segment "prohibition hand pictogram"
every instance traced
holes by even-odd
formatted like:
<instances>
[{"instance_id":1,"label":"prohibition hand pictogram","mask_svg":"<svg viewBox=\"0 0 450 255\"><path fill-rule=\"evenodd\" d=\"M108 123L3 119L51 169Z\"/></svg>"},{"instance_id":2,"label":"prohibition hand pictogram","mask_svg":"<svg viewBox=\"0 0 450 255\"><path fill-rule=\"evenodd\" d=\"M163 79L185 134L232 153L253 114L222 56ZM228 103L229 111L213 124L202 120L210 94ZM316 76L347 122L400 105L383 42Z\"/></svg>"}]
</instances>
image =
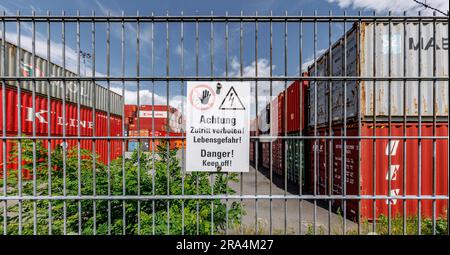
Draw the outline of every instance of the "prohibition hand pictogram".
<instances>
[{"instance_id":1,"label":"prohibition hand pictogram","mask_svg":"<svg viewBox=\"0 0 450 255\"><path fill-rule=\"evenodd\" d=\"M201 103L205 105L206 104L208 104L211 94L206 88L204 91L203 89L202 96L198 99L200 99Z\"/></svg>"}]
</instances>

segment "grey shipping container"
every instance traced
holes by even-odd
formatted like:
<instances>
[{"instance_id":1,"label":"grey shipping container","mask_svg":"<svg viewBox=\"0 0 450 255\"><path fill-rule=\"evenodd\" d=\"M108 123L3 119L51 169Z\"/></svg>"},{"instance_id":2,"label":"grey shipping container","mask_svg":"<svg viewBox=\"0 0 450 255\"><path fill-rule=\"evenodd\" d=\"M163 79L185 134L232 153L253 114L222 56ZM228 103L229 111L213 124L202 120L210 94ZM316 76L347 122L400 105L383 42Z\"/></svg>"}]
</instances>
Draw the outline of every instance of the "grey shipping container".
<instances>
[{"instance_id":1,"label":"grey shipping container","mask_svg":"<svg viewBox=\"0 0 450 255\"><path fill-rule=\"evenodd\" d=\"M325 74L317 71L317 76L344 76L346 70L348 76L373 77L448 77L448 22L421 22L419 35L419 23L415 22L371 23L362 22L359 24L355 23L352 28L346 34L346 39L341 38L326 52L317 59L318 70L321 62L326 61L330 65ZM331 117L333 122L342 123L344 119L344 104L346 104L346 111L347 121L355 120L359 117L364 121L372 120L374 116L381 121L385 121L390 115L393 121L400 120L405 116L414 121L419 115L419 108L424 121L431 120L435 112L438 121L448 116L448 81L420 81L416 80L402 81L378 81L333 81L329 87L324 86L327 91L321 95L318 91L318 105L325 104L321 100L329 101L328 93L331 93ZM318 106L317 126L326 125L328 121L319 121L328 119L329 111L321 111ZM314 100L309 100L310 110L309 126L314 126ZM315 76L313 65L309 69L309 76ZM344 87L346 87L346 100L344 100ZM435 84L435 96L433 96L433 88ZM419 82L420 84L420 101L419 98ZM344 58L344 48L347 52ZM315 95L310 93L310 99ZM309 91L314 91L312 86Z\"/></svg>"},{"instance_id":2,"label":"grey shipping container","mask_svg":"<svg viewBox=\"0 0 450 255\"><path fill-rule=\"evenodd\" d=\"M319 126L323 125L328 122L328 100L326 99L328 91L328 82L324 81L312 81L308 89L309 100L308 98L309 106L309 117L308 123L312 126L316 125ZM318 59L317 64L317 74L316 72L314 63L309 69L310 76L328 76L328 55L324 54ZM317 116L315 116L315 106L316 108L315 99L315 95L317 89Z\"/></svg>"},{"instance_id":3,"label":"grey shipping container","mask_svg":"<svg viewBox=\"0 0 450 255\"><path fill-rule=\"evenodd\" d=\"M5 54L0 46L0 53L1 59L0 68L5 62L5 76L16 76L29 77L34 75L37 77L46 77L47 68L50 63L50 65L48 77L77 77L76 74L58 65L40 57L35 54L35 65L33 69L32 53L23 49L20 50L20 65L18 71L17 58L18 47L6 41L5 46ZM109 109L111 114L122 115L123 103L123 97L117 93L113 92L102 86L91 81L66 81L65 99L69 102L78 103L78 96L81 105L93 108L95 103L95 109L108 112L108 95L110 100ZM64 82L59 80L50 82L44 81L36 81L34 84L30 81L21 81L21 88L25 90L32 91L34 85L36 94L48 95L49 90L48 86L50 83L50 97L62 100L64 92ZM7 81L7 85L17 87L19 82ZM95 90L95 101L94 98L94 88ZM4 55L7 59L3 59ZM1 46L2 40L0 41Z\"/></svg>"}]
</instances>

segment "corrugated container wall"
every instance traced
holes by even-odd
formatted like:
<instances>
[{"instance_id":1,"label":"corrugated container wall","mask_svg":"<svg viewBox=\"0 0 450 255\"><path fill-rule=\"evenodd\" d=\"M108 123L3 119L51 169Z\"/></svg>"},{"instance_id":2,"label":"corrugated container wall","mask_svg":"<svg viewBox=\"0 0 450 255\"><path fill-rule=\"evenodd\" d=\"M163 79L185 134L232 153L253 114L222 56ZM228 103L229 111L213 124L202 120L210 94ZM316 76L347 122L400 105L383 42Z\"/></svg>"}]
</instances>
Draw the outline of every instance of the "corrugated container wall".
<instances>
[{"instance_id":1,"label":"corrugated container wall","mask_svg":"<svg viewBox=\"0 0 450 255\"><path fill-rule=\"evenodd\" d=\"M308 81L302 81L300 85L300 81L296 81L290 85L287 89L287 120L286 119L287 125L287 132L289 133L294 132L298 132L304 129L306 125L305 124L305 116L307 112L305 106Z\"/></svg>"},{"instance_id":2,"label":"corrugated container wall","mask_svg":"<svg viewBox=\"0 0 450 255\"><path fill-rule=\"evenodd\" d=\"M180 133L184 128L185 123L183 118L182 113L175 108L169 106L169 112L166 105L156 105L153 107L150 105L141 105L138 112L132 112L133 109L138 110L133 105L129 106L127 105L125 109L127 109L128 118L129 130L141 130L143 129L151 131L154 127L155 131L161 132L165 132L169 129L170 132Z\"/></svg>"},{"instance_id":3,"label":"corrugated container wall","mask_svg":"<svg viewBox=\"0 0 450 255\"><path fill-rule=\"evenodd\" d=\"M438 22L434 23L422 22L420 28L420 37L418 23L379 23L375 24L362 22L360 27L357 23L347 34L346 40L342 37L332 47L332 52L327 51L317 61L317 76L334 76L339 77L344 75L346 66L347 76L376 77L401 77L405 76L414 77L430 77L435 76L448 77L448 23ZM448 116L448 83L444 81L420 81L421 96L419 100L419 81L375 81L375 88L373 81L344 82L340 81L333 81L331 91L323 82L311 82L309 99L310 105L309 126L314 126L314 88L316 83L318 84L318 91L317 102L318 106L317 121L317 126L326 125L328 116L328 93L332 93L332 118L334 123L342 123L344 115L344 102L346 105L346 115L348 120L357 119L359 115L363 121L372 119L374 114L374 103L376 108L375 116L380 120L392 115L394 121L399 120L404 114L408 117L418 117L420 107L422 117L432 118L434 110L438 119ZM314 63L309 69L309 76L315 76ZM325 68L331 55L332 68ZM347 93L345 103L343 93L345 85ZM433 84L436 84L435 97L433 97ZM344 59L344 47L346 51L346 59ZM437 50L434 55L434 46Z\"/></svg>"},{"instance_id":4,"label":"corrugated container wall","mask_svg":"<svg viewBox=\"0 0 450 255\"><path fill-rule=\"evenodd\" d=\"M421 144L421 149L419 153L419 143L417 139L393 139L383 138L389 135L388 123L381 123L376 126L376 143L375 152L376 158L374 158L374 139L362 139L360 145L357 139L348 139L346 143L346 195L357 195L359 190L361 195L426 196L432 196L434 189L437 196L448 196L448 141L444 139L435 139L436 152L433 156L433 139L422 139ZM332 187L334 195L343 195L342 187L344 171L342 163L343 157L342 140L336 139L333 143L333 169ZM391 204L391 216L403 215L403 206L405 206L406 216L418 215L418 200L404 200L392 199ZM419 125L415 123L408 123L405 128L404 123L395 123L390 126L393 136L402 136L405 130L407 136L418 136ZM363 199L361 203L360 217L367 219L373 219L373 200ZM346 205L348 218L356 219L358 214L358 200L348 200ZM421 203L421 215L427 217L433 217L433 201L424 199ZM388 201L380 199L376 201L376 217L388 215ZM438 199L436 203L436 217L446 216L447 204L446 200ZM436 136L448 136L448 123L438 123L436 127ZM362 136L373 136L374 128L372 123L363 123L361 128ZM421 127L423 136L433 136L433 123L423 123ZM358 136L358 126L347 126L347 137ZM344 135L342 126L334 126L332 135L337 136ZM334 207L342 207L341 200L333 200ZM326 156L326 151L321 150L317 152ZM421 170L419 175L419 158L420 158ZM417 184L420 178L421 186ZM358 161L359 153L362 157ZM377 183L374 189L373 183ZM391 183L389 188L389 179Z\"/></svg>"},{"instance_id":5,"label":"corrugated container wall","mask_svg":"<svg viewBox=\"0 0 450 255\"><path fill-rule=\"evenodd\" d=\"M303 132L307 126L305 122L308 117L307 102L307 97L308 81L294 81L287 89L287 114L286 119L288 136L298 136L305 135ZM286 166L287 178L289 182L296 184L302 183L302 188L305 184L305 140L295 138L291 138L286 140L286 154L287 164ZM306 72L301 75L307 76ZM300 176L302 180L300 182Z\"/></svg>"},{"instance_id":6,"label":"corrugated container wall","mask_svg":"<svg viewBox=\"0 0 450 255\"><path fill-rule=\"evenodd\" d=\"M95 101L95 108L102 111L109 112L113 114L122 115L123 97L120 95L111 91L104 87L89 81L65 81L65 96L64 93L64 81L54 81L50 82L50 88L48 81L33 81L21 81L21 89L32 91L35 83L35 93L43 95L49 95L53 98L61 99L65 98L66 102L78 103L78 96L81 105L93 107ZM48 61L36 55L35 56L35 68L33 68L32 53L25 50L20 50L20 65L18 71L17 55L18 49L14 44L6 43L5 76L40 77L77 77L77 75L69 70L65 70L60 66L50 62L49 73L47 76ZM18 82L10 81L6 81L8 85L14 87L18 87ZM2 67L3 63L0 63L0 68Z\"/></svg>"},{"instance_id":7,"label":"corrugated container wall","mask_svg":"<svg viewBox=\"0 0 450 255\"><path fill-rule=\"evenodd\" d=\"M313 81L309 84L308 93L309 97L308 101L309 103L308 112L309 118L308 122L310 126L315 126L313 125L322 126L328 122L328 82L322 81ZM314 65L311 66L309 70L309 76L328 76L328 55L324 54L317 62L317 74ZM315 112L316 103L317 102L317 116ZM317 89L317 100L315 94Z\"/></svg>"},{"instance_id":8,"label":"corrugated container wall","mask_svg":"<svg viewBox=\"0 0 450 255\"><path fill-rule=\"evenodd\" d=\"M384 23L376 24L375 31L376 49L373 43L374 24L362 23L360 30L362 40L360 53L361 57L360 66L362 76L370 76L373 72L374 65L376 69L376 76L386 77L391 76L408 76L412 77L423 76L448 76L448 64L449 59L448 50L448 23L437 22L435 26L431 23L421 23L420 32L418 23L406 23L406 29L402 23L393 23L390 28L391 32L389 37L389 25ZM419 100L418 95L419 81L408 81L405 86L403 81L391 81L391 95L389 99L389 83L385 81L376 82L375 98L373 91L373 82L362 82L360 95L362 116L373 116L373 105L374 99L376 104L376 115L388 115L390 102L390 113L394 116L403 116L405 107L407 116L414 116L419 115L419 106L423 116L433 116L433 106L437 116L448 116L448 81L436 81L436 97L433 99L433 81L420 81L421 95ZM436 46L436 55L433 54L433 46ZM404 105L403 92L405 92L406 104ZM375 50L376 57L374 62L372 57ZM389 52L391 61L389 66ZM391 43L389 51L389 39Z\"/></svg>"}]
</instances>

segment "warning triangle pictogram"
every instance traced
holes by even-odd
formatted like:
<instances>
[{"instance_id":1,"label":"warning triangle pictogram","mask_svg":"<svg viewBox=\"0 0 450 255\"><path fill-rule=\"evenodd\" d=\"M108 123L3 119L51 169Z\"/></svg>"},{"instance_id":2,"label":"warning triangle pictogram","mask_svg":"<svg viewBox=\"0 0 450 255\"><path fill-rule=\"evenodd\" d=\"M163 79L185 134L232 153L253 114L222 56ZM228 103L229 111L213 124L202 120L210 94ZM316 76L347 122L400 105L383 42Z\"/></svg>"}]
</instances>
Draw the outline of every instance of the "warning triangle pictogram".
<instances>
[{"instance_id":1,"label":"warning triangle pictogram","mask_svg":"<svg viewBox=\"0 0 450 255\"><path fill-rule=\"evenodd\" d=\"M219 108L221 110L245 110L245 108L241 100L237 94L233 86L232 86L227 93Z\"/></svg>"}]
</instances>

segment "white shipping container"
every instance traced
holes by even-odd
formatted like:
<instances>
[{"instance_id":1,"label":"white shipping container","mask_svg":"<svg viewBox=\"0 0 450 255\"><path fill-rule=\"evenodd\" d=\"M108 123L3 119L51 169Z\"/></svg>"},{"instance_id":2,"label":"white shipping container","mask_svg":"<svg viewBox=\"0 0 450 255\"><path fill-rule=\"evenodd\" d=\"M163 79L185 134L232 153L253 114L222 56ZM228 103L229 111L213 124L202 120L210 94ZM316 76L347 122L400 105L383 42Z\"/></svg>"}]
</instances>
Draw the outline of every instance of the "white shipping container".
<instances>
[{"instance_id":1,"label":"white shipping container","mask_svg":"<svg viewBox=\"0 0 450 255\"><path fill-rule=\"evenodd\" d=\"M448 23L440 22L421 22L419 35L419 24L415 22L401 23L403 22L383 23L362 22L361 26L356 23L346 35L346 59L344 59L344 37L340 38L333 46L331 53L327 51L324 56L331 56L332 61L331 66L325 74L318 72L317 76L343 76L345 72L344 66L346 62L347 76L375 77L429 77L433 76L448 77ZM351 82L333 81L331 90L332 96L331 115L333 122L342 123L344 118L344 86L346 86L346 114L347 120L360 118L364 120L371 120L375 114L378 119L386 119L389 115L394 118L399 117L418 117L420 108L420 115L429 119L433 116L434 111L438 118L448 116L448 81L420 81L420 101L419 97L419 81L365 81ZM310 111L309 126L314 126L314 100L310 100ZM318 91L318 105L327 104L320 101L322 100L329 101L328 97L322 98ZM321 122L325 117L318 117L317 125L324 125L328 122ZM314 77L314 68L309 68L309 75ZM433 85L435 85L435 96L433 96ZM310 98L314 99L314 94L310 94ZM318 64L323 60L318 57ZM313 81L310 88L314 88ZM322 114L319 109L318 115Z\"/></svg>"}]
</instances>

